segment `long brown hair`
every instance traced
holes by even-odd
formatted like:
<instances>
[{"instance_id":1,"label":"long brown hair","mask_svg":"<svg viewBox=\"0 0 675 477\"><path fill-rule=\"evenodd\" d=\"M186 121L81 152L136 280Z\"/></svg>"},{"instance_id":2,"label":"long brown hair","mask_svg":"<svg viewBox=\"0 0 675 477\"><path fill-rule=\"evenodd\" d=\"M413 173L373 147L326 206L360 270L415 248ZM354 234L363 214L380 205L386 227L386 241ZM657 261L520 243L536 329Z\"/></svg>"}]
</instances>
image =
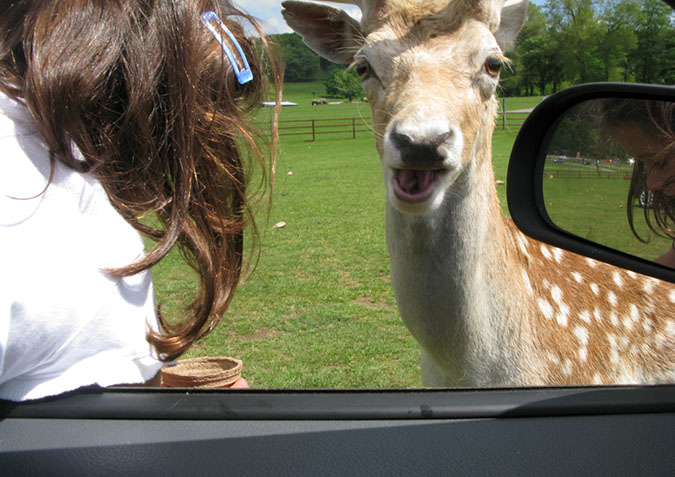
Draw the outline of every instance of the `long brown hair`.
<instances>
[{"instance_id":1,"label":"long brown hair","mask_svg":"<svg viewBox=\"0 0 675 477\"><path fill-rule=\"evenodd\" d=\"M280 74L272 55L265 55L267 68L263 68L263 50L269 51L266 40L255 20L225 1L199 0L44 0L2 1L0 6L0 90L26 104L50 150L51 160L59 160L78 171L90 173L101 182L115 208L139 232L157 242L142 260L108 272L115 278L132 275L156 265L178 244L186 260L199 276L200 288L184 320L169 320L160 314L161 333L150 332L148 339L163 360L173 360L187 350L192 343L207 334L220 320L229 305L244 268L244 227L254 224L249 194L249 159L262 167L262 184L270 181L265 157L271 154L273 170L275 139L269 153L259 147L258 137L248 121L267 91L265 77L270 69L276 85ZM231 66L220 45L200 21L201 13L214 10L238 39L250 63L254 80L243 85L238 83ZM241 23L259 34L260 42L248 38ZM74 158L73 143L82 153L84 160Z\"/></svg>"},{"instance_id":2,"label":"long brown hair","mask_svg":"<svg viewBox=\"0 0 675 477\"><path fill-rule=\"evenodd\" d=\"M674 160L675 154L675 105L671 102L628 99L607 99L598 101L601 125L606 134L611 135L611 131L621 124L631 124L642 129L665 147L658 155L665 160ZM644 210L642 214L648 227L655 235L673 240L675 245L675 200L661 190L650 192L646 184L647 174L647 169L643 162L636 159L633 167L633 171L627 199L627 216L630 227L635 237L644 243L650 242L648 238L643 238L637 231L634 224L635 215L634 210L638 204Z\"/></svg>"}]
</instances>

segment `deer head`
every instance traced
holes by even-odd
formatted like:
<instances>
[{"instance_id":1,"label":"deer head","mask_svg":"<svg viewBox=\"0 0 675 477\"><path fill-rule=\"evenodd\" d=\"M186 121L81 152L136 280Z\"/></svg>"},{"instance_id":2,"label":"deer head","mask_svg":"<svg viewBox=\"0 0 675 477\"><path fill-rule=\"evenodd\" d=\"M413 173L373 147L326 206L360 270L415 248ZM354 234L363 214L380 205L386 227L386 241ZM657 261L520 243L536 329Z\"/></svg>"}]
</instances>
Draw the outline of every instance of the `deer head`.
<instances>
[{"instance_id":1,"label":"deer head","mask_svg":"<svg viewBox=\"0 0 675 477\"><path fill-rule=\"evenodd\" d=\"M471 172L482 158L489 162L490 140L496 109L495 93L501 69L506 60L502 53L511 43L524 22L527 10L527 0L440 0L432 1L388 0L354 1L364 13L360 24L338 8L314 2L298 1L283 1L283 15L287 22L315 52L334 62L351 64L358 73L372 109L377 148L381 158L389 204L405 214L425 215L435 212L448 194L459 195L477 178Z\"/></svg>"}]
</instances>

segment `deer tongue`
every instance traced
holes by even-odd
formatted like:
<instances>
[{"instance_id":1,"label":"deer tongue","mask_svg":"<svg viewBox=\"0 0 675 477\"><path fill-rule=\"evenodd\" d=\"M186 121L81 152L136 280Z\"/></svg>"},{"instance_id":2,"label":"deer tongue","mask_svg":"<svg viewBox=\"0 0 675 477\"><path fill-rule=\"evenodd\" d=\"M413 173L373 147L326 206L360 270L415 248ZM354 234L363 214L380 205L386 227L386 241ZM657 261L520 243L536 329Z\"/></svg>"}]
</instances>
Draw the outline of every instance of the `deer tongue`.
<instances>
[{"instance_id":1,"label":"deer tongue","mask_svg":"<svg viewBox=\"0 0 675 477\"><path fill-rule=\"evenodd\" d=\"M396 169L394 176L394 190L399 199L411 202L417 202L425 200L430 196L433 190L433 185L437 175L435 171L429 170Z\"/></svg>"}]
</instances>

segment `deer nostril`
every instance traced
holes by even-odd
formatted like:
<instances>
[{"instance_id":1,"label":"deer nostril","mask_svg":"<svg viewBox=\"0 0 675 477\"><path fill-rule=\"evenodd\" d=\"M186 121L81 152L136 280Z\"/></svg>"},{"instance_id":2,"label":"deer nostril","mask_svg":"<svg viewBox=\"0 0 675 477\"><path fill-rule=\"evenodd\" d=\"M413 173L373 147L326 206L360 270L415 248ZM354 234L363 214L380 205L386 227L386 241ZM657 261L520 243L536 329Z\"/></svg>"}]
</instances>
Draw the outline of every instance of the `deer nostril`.
<instances>
[{"instance_id":1,"label":"deer nostril","mask_svg":"<svg viewBox=\"0 0 675 477\"><path fill-rule=\"evenodd\" d=\"M439 147L452 139L453 135L453 131L452 130L448 131L448 132L440 134L434 138L434 146Z\"/></svg>"},{"instance_id":2,"label":"deer nostril","mask_svg":"<svg viewBox=\"0 0 675 477\"><path fill-rule=\"evenodd\" d=\"M424 163L437 162L441 162L444 158L444 154L440 151L440 147L451 139L453 135L452 131L423 137L418 139L412 137L407 134L394 130L391 134L392 143L399 152L403 161L410 163L416 163L420 165Z\"/></svg>"},{"instance_id":3,"label":"deer nostril","mask_svg":"<svg viewBox=\"0 0 675 477\"><path fill-rule=\"evenodd\" d=\"M405 150L413 145L413 142L410 136L396 131L392 132L392 139L397 149L401 150Z\"/></svg>"}]
</instances>

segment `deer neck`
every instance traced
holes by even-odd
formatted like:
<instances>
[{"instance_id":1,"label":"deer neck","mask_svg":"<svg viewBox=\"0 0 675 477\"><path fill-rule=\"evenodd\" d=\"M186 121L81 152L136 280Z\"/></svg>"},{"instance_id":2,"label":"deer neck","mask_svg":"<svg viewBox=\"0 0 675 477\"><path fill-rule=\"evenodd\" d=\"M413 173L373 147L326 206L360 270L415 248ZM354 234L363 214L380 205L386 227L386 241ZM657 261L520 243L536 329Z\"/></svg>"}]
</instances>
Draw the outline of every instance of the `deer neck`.
<instances>
[{"instance_id":1,"label":"deer neck","mask_svg":"<svg viewBox=\"0 0 675 477\"><path fill-rule=\"evenodd\" d=\"M497 198L491 161L492 114L486 110L486 117L470 149L473 156L450 191L446 195L442 206L432 214L419 216L402 213L388 203L386 215L386 234L391 263L391 279L403 321L433 360L443 369L455 369L455 376L447 376L448 382L467 385L479 385L485 382L501 382L509 373L507 369L517 365L518 358L502 343L518 331L512 328L512 310L515 297L508 287L510 276L509 264L510 243ZM467 376L471 376L474 382L467 382Z\"/></svg>"}]
</instances>

